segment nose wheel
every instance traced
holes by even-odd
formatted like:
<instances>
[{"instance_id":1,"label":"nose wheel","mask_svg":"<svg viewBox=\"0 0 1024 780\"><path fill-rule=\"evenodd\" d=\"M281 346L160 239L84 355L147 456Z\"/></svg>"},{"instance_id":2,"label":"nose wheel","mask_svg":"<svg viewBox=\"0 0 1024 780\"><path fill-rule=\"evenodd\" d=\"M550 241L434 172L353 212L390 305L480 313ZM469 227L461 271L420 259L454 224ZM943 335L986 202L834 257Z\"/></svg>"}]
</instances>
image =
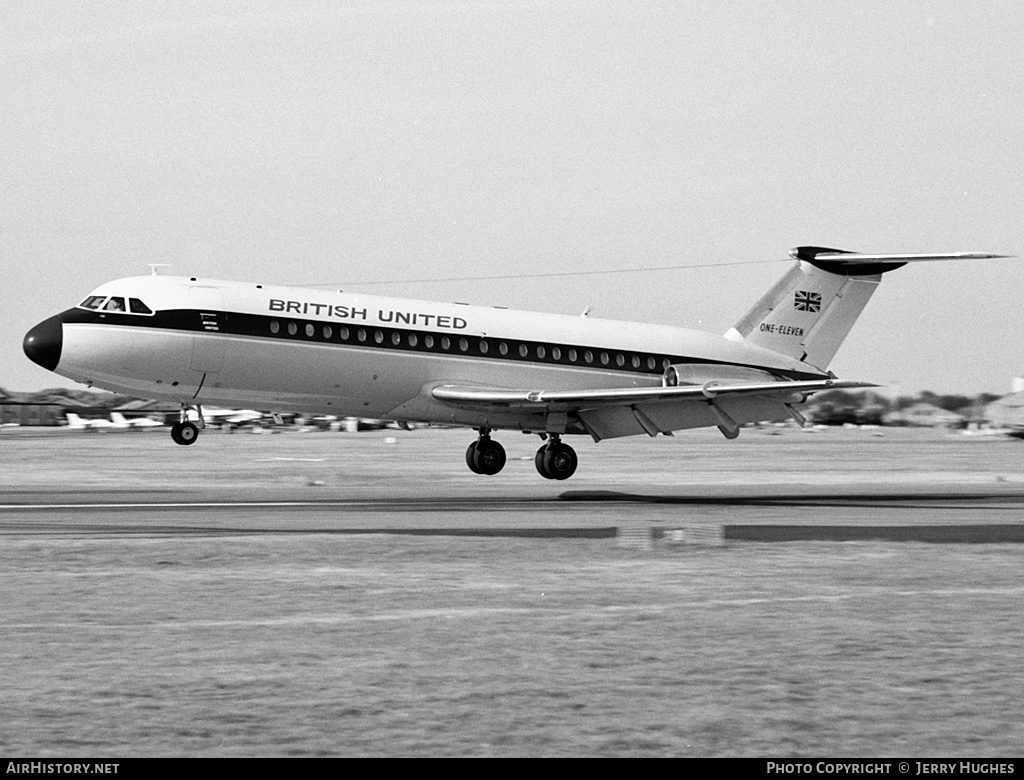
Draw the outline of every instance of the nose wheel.
<instances>
[{"instance_id":1,"label":"nose wheel","mask_svg":"<svg viewBox=\"0 0 1024 780\"><path fill-rule=\"evenodd\" d=\"M538 450L535 456L535 464L538 471L544 478L556 480L565 480L573 475L578 465L578 458L573 448L554 437Z\"/></svg>"},{"instance_id":2,"label":"nose wheel","mask_svg":"<svg viewBox=\"0 0 1024 780\"><path fill-rule=\"evenodd\" d=\"M479 438L469 446L466 452L466 462L471 471L477 474L488 475L494 475L501 471L506 462L506 454L502 445L490 438L488 429L481 429Z\"/></svg>"},{"instance_id":3,"label":"nose wheel","mask_svg":"<svg viewBox=\"0 0 1024 780\"><path fill-rule=\"evenodd\" d=\"M198 427L194 423L187 421L175 423L171 429L171 435L172 439L176 444L183 445L191 445L197 440L199 433Z\"/></svg>"}]
</instances>

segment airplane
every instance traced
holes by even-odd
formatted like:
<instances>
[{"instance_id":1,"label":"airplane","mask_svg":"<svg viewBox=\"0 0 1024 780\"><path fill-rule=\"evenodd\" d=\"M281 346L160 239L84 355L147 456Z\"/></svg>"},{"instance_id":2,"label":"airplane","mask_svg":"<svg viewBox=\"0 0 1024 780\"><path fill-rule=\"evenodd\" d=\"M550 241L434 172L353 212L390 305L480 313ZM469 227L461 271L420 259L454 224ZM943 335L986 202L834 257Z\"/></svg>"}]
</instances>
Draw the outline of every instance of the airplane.
<instances>
[{"instance_id":1,"label":"airplane","mask_svg":"<svg viewBox=\"0 0 1024 780\"><path fill-rule=\"evenodd\" d=\"M798 407L813 393L832 389L872 387L870 383L838 379L827 367L885 273L912 262L1005 257L979 253L913 254L868 254L803 245L789 252L795 263L724 336L659 325L249 283L156 275L124 278L101 285L76 305L39 323L26 334L22 348L33 362L66 378L122 394L179 403L179 420L170 429L174 443L192 445L204 426L202 404L389 420L403 426L430 424L476 429L478 435L466 451L466 464L475 474L494 475L506 465L505 449L490 434L503 429L538 434L543 442L533 461L544 479L565 480L577 470L578 456L562 437L588 434L595 442L633 435L669 435L678 430L715 426L731 440L745 423L789 420L806 423ZM199 426L188 418L192 410L199 412Z\"/></svg>"},{"instance_id":2,"label":"airplane","mask_svg":"<svg viewBox=\"0 0 1024 780\"><path fill-rule=\"evenodd\" d=\"M164 427L163 423L151 419L147 417L125 418L123 414L114 410L110 415L110 419L115 428L145 428Z\"/></svg>"},{"instance_id":3,"label":"airplane","mask_svg":"<svg viewBox=\"0 0 1024 780\"><path fill-rule=\"evenodd\" d=\"M71 412L65 412L68 430L89 430L110 429L116 427L115 423L109 419L105 418L82 418L78 414Z\"/></svg>"},{"instance_id":4,"label":"airplane","mask_svg":"<svg viewBox=\"0 0 1024 780\"><path fill-rule=\"evenodd\" d=\"M249 409L234 409L206 406L201 410L204 426L206 421L211 421L222 425L226 424L233 427L256 424L262 422L264 415L260 412Z\"/></svg>"}]
</instances>

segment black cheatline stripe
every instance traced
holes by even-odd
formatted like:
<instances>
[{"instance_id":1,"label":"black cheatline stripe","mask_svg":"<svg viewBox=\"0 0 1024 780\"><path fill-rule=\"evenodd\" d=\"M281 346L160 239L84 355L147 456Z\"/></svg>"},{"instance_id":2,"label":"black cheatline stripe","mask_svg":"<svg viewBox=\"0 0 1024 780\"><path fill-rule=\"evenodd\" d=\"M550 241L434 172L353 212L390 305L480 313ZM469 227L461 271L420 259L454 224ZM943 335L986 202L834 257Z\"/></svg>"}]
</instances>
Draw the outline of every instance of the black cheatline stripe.
<instances>
[{"instance_id":1,"label":"black cheatline stripe","mask_svg":"<svg viewBox=\"0 0 1024 780\"><path fill-rule=\"evenodd\" d=\"M151 316L92 311L76 308L61 313L61 320L66 323L88 323L197 332L211 332L211 316L215 317L218 334L351 347L361 347L427 354L477 358L534 364L596 369L660 377L668 366L676 364L737 365L721 361L670 354L618 350L587 345L505 339L499 337L462 335L457 332L397 328L379 325L324 321L231 312L186 309L160 311ZM756 365L744 365L748 368L767 370L790 379L821 379L821 374L764 368ZM639 360L639 366L634 366L634 358Z\"/></svg>"}]
</instances>

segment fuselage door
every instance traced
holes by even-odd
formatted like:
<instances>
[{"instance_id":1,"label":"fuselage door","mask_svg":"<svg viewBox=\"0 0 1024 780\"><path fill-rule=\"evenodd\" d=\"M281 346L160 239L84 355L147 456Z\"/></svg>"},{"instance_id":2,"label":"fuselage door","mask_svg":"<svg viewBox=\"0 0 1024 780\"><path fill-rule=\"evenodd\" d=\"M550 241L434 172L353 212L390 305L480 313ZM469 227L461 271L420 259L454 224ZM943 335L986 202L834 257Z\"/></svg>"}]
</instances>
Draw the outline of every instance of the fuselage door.
<instances>
[{"instance_id":1,"label":"fuselage door","mask_svg":"<svg viewBox=\"0 0 1024 780\"><path fill-rule=\"evenodd\" d=\"M224 315L220 289L209 286L189 286L190 309L200 329L194 331L190 368L205 373L214 373L220 371L223 367L225 348L223 339L220 335L221 326Z\"/></svg>"}]
</instances>

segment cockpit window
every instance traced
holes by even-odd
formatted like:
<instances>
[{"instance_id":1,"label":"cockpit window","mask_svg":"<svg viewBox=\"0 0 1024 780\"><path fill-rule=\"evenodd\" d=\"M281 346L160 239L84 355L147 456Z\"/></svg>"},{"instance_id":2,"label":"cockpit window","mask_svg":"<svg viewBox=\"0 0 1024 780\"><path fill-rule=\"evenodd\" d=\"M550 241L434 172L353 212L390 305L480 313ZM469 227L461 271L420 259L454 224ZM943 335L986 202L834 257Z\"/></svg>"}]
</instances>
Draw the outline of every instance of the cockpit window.
<instances>
[{"instance_id":1,"label":"cockpit window","mask_svg":"<svg viewBox=\"0 0 1024 780\"><path fill-rule=\"evenodd\" d=\"M106 296L97 296L93 295L86 298L80 305L80 307L88 309L98 309L106 298Z\"/></svg>"},{"instance_id":2,"label":"cockpit window","mask_svg":"<svg viewBox=\"0 0 1024 780\"><path fill-rule=\"evenodd\" d=\"M154 315L153 310L139 298L128 298L128 304L126 308L124 297L116 296L108 298L104 295L93 295L88 297L80 303L79 307L91 310L113 312L127 312L144 315Z\"/></svg>"}]
</instances>

